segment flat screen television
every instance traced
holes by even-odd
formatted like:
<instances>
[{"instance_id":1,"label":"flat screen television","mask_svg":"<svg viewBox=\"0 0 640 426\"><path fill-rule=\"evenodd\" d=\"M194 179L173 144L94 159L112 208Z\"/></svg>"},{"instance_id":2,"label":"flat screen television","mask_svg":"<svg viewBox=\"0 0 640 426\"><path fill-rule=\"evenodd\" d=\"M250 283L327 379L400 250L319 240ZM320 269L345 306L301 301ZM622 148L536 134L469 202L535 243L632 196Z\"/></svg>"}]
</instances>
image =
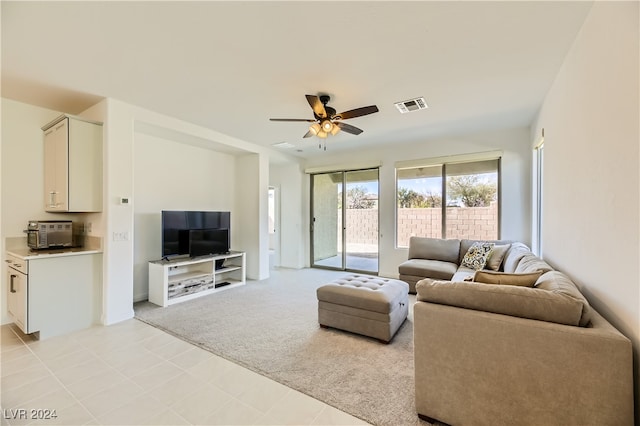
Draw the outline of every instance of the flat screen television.
<instances>
[{"instance_id":1,"label":"flat screen television","mask_svg":"<svg viewBox=\"0 0 640 426\"><path fill-rule=\"evenodd\" d=\"M227 253L229 250L229 230L226 228L211 228L213 229L190 230L189 233L189 255L192 257L207 255Z\"/></svg>"},{"instance_id":2,"label":"flat screen television","mask_svg":"<svg viewBox=\"0 0 640 426\"><path fill-rule=\"evenodd\" d=\"M200 256L210 254L217 254L228 253L230 246L230 212L220 211L173 211L165 210L161 212L162 231L161 237L162 243L162 257L191 256Z\"/></svg>"}]
</instances>

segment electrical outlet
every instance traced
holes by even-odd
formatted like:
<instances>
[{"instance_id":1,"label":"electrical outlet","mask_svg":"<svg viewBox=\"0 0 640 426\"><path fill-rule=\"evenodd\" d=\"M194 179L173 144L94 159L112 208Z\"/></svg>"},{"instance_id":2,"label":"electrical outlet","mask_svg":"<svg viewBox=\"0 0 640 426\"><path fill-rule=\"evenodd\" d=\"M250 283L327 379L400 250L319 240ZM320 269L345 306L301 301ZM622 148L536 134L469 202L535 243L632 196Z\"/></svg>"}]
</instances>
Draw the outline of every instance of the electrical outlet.
<instances>
[{"instance_id":1,"label":"electrical outlet","mask_svg":"<svg viewBox=\"0 0 640 426\"><path fill-rule=\"evenodd\" d=\"M125 231L126 232L113 232L113 241L128 241L129 239L129 233Z\"/></svg>"}]
</instances>

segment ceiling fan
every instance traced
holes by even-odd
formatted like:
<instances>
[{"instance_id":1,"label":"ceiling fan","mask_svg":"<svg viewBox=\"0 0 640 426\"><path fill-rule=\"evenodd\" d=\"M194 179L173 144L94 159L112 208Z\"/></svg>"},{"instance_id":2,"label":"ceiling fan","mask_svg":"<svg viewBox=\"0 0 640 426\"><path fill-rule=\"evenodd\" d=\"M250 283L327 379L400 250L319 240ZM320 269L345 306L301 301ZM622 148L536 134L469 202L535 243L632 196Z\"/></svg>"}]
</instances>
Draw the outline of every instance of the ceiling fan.
<instances>
[{"instance_id":1,"label":"ceiling fan","mask_svg":"<svg viewBox=\"0 0 640 426\"><path fill-rule=\"evenodd\" d=\"M314 113L314 119L283 119L271 118L270 121L301 122L308 122L312 123L308 131L303 137L306 138L314 136L321 138L326 138L329 134L334 135L341 130L351 134L358 135L364 131L341 121L378 112L377 106L373 105L354 109L336 114L336 110L326 104L330 101L330 95L306 95L306 98Z\"/></svg>"}]
</instances>

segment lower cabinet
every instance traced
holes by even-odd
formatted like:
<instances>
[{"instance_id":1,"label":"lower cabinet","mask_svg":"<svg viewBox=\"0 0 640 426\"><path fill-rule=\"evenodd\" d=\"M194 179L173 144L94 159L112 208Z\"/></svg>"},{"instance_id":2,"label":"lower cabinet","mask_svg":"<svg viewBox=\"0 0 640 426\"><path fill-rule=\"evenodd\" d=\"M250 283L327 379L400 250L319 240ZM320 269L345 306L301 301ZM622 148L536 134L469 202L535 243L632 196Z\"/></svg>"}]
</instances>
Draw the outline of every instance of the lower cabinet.
<instances>
[{"instance_id":1,"label":"lower cabinet","mask_svg":"<svg viewBox=\"0 0 640 426\"><path fill-rule=\"evenodd\" d=\"M159 306L165 307L175 303L181 302L230 288L245 284L246 280L245 263L245 252L230 252L230 254L206 256L195 258L171 260L161 260L149 262L149 301Z\"/></svg>"},{"instance_id":2,"label":"lower cabinet","mask_svg":"<svg viewBox=\"0 0 640 426\"><path fill-rule=\"evenodd\" d=\"M28 313L28 279L25 272L26 270L27 261L16 259L8 259L7 277L8 289L7 300L7 307L8 313L15 323L25 334L29 334Z\"/></svg>"},{"instance_id":3,"label":"lower cabinet","mask_svg":"<svg viewBox=\"0 0 640 426\"><path fill-rule=\"evenodd\" d=\"M26 334L36 333L35 337L43 339L90 327L100 321L101 305L102 255L98 253L77 255L48 257L27 260L7 255L7 301L8 313L16 325Z\"/></svg>"}]
</instances>

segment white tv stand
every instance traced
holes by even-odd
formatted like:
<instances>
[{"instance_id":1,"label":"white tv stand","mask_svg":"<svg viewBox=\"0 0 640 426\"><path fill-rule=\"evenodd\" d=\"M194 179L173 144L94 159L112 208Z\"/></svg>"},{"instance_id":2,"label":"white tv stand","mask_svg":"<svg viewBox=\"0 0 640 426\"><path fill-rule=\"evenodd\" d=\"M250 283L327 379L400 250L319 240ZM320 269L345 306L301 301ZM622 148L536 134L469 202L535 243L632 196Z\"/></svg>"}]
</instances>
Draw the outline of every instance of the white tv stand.
<instances>
[{"instance_id":1,"label":"white tv stand","mask_svg":"<svg viewBox=\"0 0 640 426\"><path fill-rule=\"evenodd\" d=\"M159 306L165 307L174 304L242 285L246 283L245 252L230 251L228 254L205 256L194 258L183 258L172 260L159 260L149 262L149 301ZM222 268L216 269L216 261L224 262Z\"/></svg>"}]
</instances>

